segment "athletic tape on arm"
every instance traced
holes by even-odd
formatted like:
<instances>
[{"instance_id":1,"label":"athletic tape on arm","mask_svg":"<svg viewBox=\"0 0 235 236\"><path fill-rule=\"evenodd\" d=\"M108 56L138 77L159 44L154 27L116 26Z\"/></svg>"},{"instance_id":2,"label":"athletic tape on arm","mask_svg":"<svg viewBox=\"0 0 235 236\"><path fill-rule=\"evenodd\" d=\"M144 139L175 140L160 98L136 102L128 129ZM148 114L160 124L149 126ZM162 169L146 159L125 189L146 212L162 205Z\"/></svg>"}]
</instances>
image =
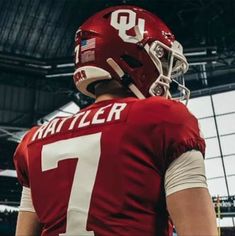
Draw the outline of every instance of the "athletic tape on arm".
<instances>
[{"instance_id":1,"label":"athletic tape on arm","mask_svg":"<svg viewBox=\"0 0 235 236\"><path fill-rule=\"evenodd\" d=\"M189 188L193 188L200 187L207 188L207 185L205 173L205 166L204 162L203 157L200 151L193 150L184 153L178 158L172 162L170 166L168 168L165 175L165 188L166 196L167 196L178 191L183 190Z\"/></svg>"}]
</instances>

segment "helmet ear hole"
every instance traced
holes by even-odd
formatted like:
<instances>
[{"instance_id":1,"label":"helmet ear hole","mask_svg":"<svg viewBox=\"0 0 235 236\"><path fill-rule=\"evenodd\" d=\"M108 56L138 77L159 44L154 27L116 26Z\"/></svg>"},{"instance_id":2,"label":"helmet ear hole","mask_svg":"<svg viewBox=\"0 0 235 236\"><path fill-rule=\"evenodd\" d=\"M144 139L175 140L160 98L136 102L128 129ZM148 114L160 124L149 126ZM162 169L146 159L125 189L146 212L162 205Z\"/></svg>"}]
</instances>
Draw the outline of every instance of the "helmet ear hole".
<instances>
[{"instance_id":1,"label":"helmet ear hole","mask_svg":"<svg viewBox=\"0 0 235 236\"><path fill-rule=\"evenodd\" d=\"M121 56L122 59L129 67L134 68L138 68L144 65L140 62L140 61L133 57L129 55L125 55Z\"/></svg>"}]
</instances>

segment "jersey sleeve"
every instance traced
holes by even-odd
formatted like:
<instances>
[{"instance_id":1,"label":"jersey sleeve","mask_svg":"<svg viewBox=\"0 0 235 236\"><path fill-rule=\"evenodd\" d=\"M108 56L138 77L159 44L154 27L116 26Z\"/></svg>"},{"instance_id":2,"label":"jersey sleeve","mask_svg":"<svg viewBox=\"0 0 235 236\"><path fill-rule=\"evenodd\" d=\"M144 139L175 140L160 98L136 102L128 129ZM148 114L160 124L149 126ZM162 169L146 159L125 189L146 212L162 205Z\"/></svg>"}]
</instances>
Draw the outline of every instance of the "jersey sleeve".
<instances>
[{"instance_id":1,"label":"jersey sleeve","mask_svg":"<svg viewBox=\"0 0 235 236\"><path fill-rule=\"evenodd\" d=\"M28 171L28 155L27 146L32 136L32 135L34 128L32 129L26 133L21 142L17 147L15 152L14 155L13 159L17 175L18 180L22 186L26 187L30 187Z\"/></svg>"},{"instance_id":2,"label":"jersey sleeve","mask_svg":"<svg viewBox=\"0 0 235 236\"><path fill-rule=\"evenodd\" d=\"M201 134L198 121L183 103L158 96L154 96L146 99L140 100L134 104L129 116L129 123L135 124L136 128L131 130L141 141L141 145L138 145L149 151L151 157L157 168L161 173L165 173L170 164L184 153L191 150L196 150L201 152L204 157L205 151L205 142Z\"/></svg>"},{"instance_id":3,"label":"jersey sleeve","mask_svg":"<svg viewBox=\"0 0 235 236\"><path fill-rule=\"evenodd\" d=\"M204 157L205 153L205 142L203 138L200 130L198 121L189 111L186 106L178 102L173 102L169 109L169 113L167 114L167 118L163 121L162 125L163 133L163 141L162 145L164 149L162 152L164 153L165 163L165 168L167 168L173 161L184 153L191 150L197 150L201 152Z\"/></svg>"}]
</instances>

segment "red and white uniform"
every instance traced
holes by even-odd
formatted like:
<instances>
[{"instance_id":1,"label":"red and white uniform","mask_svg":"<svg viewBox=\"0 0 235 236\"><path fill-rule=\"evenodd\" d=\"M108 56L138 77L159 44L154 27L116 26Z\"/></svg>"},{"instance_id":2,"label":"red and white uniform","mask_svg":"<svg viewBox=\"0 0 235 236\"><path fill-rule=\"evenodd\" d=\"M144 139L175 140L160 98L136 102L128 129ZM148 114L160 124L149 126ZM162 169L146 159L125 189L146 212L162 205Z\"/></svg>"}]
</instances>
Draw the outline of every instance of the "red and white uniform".
<instances>
[{"instance_id":1,"label":"red and white uniform","mask_svg":"<svg viewBox=\"0 0 235 236\"><path fill-rule=\"evenodd\" d=\"M169 165L179 156L189 150L195 149L204 153L205 143L199 133L198 122L183 104L160 97L153 97L141 100L134 98L114 99L96 103L69 118L56 118L48 124L31 129L17 149L14 160L19 180L22 185L31 188L33 205L43 227L42 236L66 235L125 236L168 236L172 230L168 218L166 209L164 185L164 175Z\"/></svg>"}]
</instances>

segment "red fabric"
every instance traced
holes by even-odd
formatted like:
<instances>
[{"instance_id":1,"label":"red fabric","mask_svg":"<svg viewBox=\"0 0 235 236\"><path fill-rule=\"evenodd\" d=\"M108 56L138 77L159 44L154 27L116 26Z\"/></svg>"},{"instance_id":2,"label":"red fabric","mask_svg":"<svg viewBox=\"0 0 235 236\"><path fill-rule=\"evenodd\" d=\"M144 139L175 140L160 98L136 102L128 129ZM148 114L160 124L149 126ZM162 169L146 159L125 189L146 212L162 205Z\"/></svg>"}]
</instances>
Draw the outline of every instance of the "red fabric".
<instances>
[{"instance_id":1,"label":"red fabric","mask_svg":"<svg viewBox=\"0 0 235 236\"><path fill-rule=\"evenodd\" d=\"M91 120L101 107L116 103L126 103L127 105L121 113L120 119L100 124L94 124L78 129L76 123L72 131L68 130L72 118L65 121L61 132L47 136L41 139L32 140L33 135L37 129L33 129L24 139L16 151L14 159L19 180L22 184L31 188L33 204L41 222L44 226L42 236L54 236L65 232L67 209L76 165L79 160L71 159L60 161L57 168L42 172L41 159L41 152L44 145L61 140L67 140L75 137L102 132L101 139L101 154L97 173L90 204L89 216L87 222L87 230L95 231L95 236L109 236L113 235L134 236L168 236L173 228L169 227L168 214L165 207L164 174L167 168L172 161L186 151L193 149L197 149L204 153L205 141L200 137L197 121L181 103L168 100L158 97L154 97L143 100L133 98L117 99L96 103L82 111L91 110L86 120ZM107 107L99 117L106 119L112 107ZM92 153L92 148L88 151Z\"/></svg>"}]
</instances>

